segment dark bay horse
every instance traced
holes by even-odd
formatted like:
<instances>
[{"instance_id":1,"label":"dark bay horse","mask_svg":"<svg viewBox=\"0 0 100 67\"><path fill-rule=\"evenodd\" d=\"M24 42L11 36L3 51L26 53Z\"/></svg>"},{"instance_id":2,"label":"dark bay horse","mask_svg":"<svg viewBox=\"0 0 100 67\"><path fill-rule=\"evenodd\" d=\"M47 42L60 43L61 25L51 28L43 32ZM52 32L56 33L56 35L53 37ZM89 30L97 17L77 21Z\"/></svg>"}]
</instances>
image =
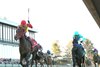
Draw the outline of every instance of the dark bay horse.
<instances>
[{"instance_id":1,"label":"dark bay horse","mask_svg":"<svg viewBox=\"0 0 100 67\"><path fill-rule=\"evenodd\" d=\"M93 62L95 66L96 67L97 67L97 63L99 66L100 62L100 57L97 52L93 51Z\"/></svg>"},{"instance_id":2,"label":"dark bay horse","mask_svg":"<svg viewBox=\"0 0 100 67\"><path fill-rule=\"evenodd\" d=\"M78 67L85 67L84 61L85 63L84 59L85 61L85 52L83 47L82 44L83 41L79 42L81 43L79 45L78 42L80 38L80 36L79 35L75 35L75 37L73 39L73 43L72 54L73 66L74 67L76 66L74 65L78 65Z\"/></svg>"},{"instance_id":3,"label":"dark bay horse","mask_svg":"<svg viewBox=\"0 0 100 67\"><path fill-rule=\"evenodd\" d=\"M33 50L31 47L31 44L29 40L27 38L25 34L26 32L24 31L26 30L21 27L18 27L16 31L16 34L14 38L16 39L14 40L18 40L19 38L19 45L20 59L20 63L22 66L23 67L29 67L31 65L29 64L33 62L30 60L31 55L32 55L32 59L34 59L37 51L38 50L35 46Z\"/></svg>"},{"instance_id":4,"label":"dark bay horse","mask_svg":"<svg viewBox=\"0 0 100 67\"><path fill-rule=\"evenodd\" d=\"M77 65L79 66L77 67L85 67L85 63L84 65L85 59L85 55L81 56L83 55L79 55L82 53L79 51L82 51L81 48L73 47L72 50L72 54L73 66L74 67Z\"/></svg>"},{"instance_id":5,"label":"dark bay horse","mask_svg":"<svg viewBox=\"0 0 100 67\"><path fill-rule=\"evenodd\" d=\"M44 64L48 65L47 66L47 67L51 66L49 67L52 67L52 60L50 56L46 53L44 53L40 51L38 51L35 58L35 67L37 67L38 63L40 63L41 67L44 67Z\"/></svg>"}]
</instances>

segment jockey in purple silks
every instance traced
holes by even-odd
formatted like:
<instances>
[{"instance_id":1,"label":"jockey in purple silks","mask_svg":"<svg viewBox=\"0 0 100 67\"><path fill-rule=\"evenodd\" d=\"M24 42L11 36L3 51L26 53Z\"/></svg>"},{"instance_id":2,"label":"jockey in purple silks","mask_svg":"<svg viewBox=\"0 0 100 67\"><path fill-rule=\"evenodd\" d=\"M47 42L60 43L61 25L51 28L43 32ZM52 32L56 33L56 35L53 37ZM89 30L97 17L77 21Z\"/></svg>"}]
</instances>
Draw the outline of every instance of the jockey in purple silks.
<instances>
[{"instance_id":1,"label":"jockey in purple silks","mask_svg":"<svg viewBox=\"0 0 100 67\"><path fill-rule=\"evenodd\" d=\"M94 51L95 54L96 52L98 55L98 51L95 47L93 51Z\"/></svg>"},{"instance_id":2,"label":"jockey in purple silks","mask_svg":"<svg viewBox=\"0 0 100 67\"><path fill-rule=\"evenodd\" d=\"M77 46L78 47L83 48L82 44L83 42L84 41L80 39L83 39L83 35L82 37L78 32L75 32L73 39L73 46ZM80 42L80 40L81 40L81 41ZM78 43L79 42L81 43Z\"/></svg>"},{"instance_id":3,"label":"jockey in purple silks","mask_svg":"<svg viewBox=\"0 0 100 67\"><path fill-rule=\"evenodd\" d=\"M74 35L73 40L73 46L81 47L83 45L78 44L78 42L80 39L81 38L79 34L75 34L77 35Z\"/></svg>"}]
</instances>

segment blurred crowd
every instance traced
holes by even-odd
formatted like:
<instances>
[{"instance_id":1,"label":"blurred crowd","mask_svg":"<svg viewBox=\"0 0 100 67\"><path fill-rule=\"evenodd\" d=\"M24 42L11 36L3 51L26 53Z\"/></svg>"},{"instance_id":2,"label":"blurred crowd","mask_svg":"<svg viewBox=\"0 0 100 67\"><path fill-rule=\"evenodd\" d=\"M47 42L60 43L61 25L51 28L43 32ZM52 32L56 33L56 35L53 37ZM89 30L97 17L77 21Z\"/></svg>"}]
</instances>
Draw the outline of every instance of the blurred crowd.
<instances>
[{"instance_id":1,"label":"blurred crowd","mask_svg":"<svg viewBox=\"0 0 100 67\"><path fill-rule=\"evenodd\" d=\"M0 64L19 64L19 59L15 59L7 58L0 58Z\"/></svg>"}]
</instances>

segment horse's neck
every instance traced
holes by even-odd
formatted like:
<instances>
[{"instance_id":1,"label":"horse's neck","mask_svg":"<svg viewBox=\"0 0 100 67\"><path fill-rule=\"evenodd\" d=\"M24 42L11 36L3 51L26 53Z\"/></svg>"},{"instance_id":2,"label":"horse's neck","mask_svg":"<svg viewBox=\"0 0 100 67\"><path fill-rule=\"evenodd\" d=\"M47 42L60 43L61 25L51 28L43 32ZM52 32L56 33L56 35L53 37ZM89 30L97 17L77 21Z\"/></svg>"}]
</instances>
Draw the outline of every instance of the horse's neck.
<instances>
[{"instance_id":1,"label":"horse's neck","mask_svg":"<svg viewBox=\"0 0 100 67\"><path fill-rule=\"evenodd\" d=\"M24 35L21 39L20 37L20 45L28 47L30 43L28 41Z\"/></svg>"},{"instance_id":2,"label":"horse's neck","mask_svg":"<svg viewBox=\"0 0 100 67\"><path fill-rule=\"evenodd\" d=\"M21 38L20 38L19 42L20 40L20 44L25 44L26 40L24 36Z\"/></svg>"}]
</instances>

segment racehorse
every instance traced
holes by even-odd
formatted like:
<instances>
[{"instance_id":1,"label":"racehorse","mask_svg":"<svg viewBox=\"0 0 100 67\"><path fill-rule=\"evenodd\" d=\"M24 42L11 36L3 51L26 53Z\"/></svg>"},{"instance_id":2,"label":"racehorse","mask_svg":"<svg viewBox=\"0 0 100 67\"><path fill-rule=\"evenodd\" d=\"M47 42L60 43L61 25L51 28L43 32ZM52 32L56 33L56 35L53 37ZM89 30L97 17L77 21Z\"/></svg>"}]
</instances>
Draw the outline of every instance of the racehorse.
<instances>
[{"instance_id":1,"label":"racehorse","mask_svg":"<svg viewBox=\"0 0 100 67\"><path fill-rule=\"evenodd\" d=\"M47 67L52 67L52 60L51 56L46 53L44 53L44 60L47 65Z\"/></svg>"},{"instance_id":2,"label":"racehorse","mask_svg":"<svg viewBox=\"0 0 100 67\"><path fill-rule=\"evenodd\" d=\"M72 57L73 63L73 67L75 67L75 65L78 65L78 67L85 67L84 63L85 61L85 55L81 56L83 55L79 55L81 49L76 47L73 47L72 50Z\"/></svg>"},{"instance_id":3,"label":"racehorse","mask_svg":"<svg viewBox=\"0 0 100 67\"><path fill-rule=\"evenodd\" d=\"M50 56L46 53L41 52L43 51L38 51L35 58L35 67L37 67L37 64L40 63L41 67L44 67L44 64L48 65L47 66L47 67L51 66L49 67L52 67L52 60Z\"/></svg>"},{"instance_id":4,"label":"racehorse","mask_svg":"<svg viewBox=\"0 0 100 67\"><path fill-rule=\"evenodd\" d=\"M95 66L96 67L97 67L97 63L99 66L100 62L100 58L98 54L98 53L93 51L93 62Z\"/></svg>"},{"instance_id":5,"label":"racehorse","mask_svg":"<svg viewBox=\"0 0 100 67\"><path fill-rule=\"evenodd\" d=\"M43 63L44 65L44 57L43 52L39 51L38 51L35 58L33 63L35 63L35 67L37 67L37 64L40 63L41 67L44 67Z\"/></svg>"},{"instance_id":6,"label":"racehorse","mask_svg":"<svg viewBox=\"0 0 100 67\"><path fill-rule=\"evenodd\" d=\"M74 65L78 65L78 67L85 67L84 61L85 63L84 59L85 61L85 52L83 47L81 43L82 43L82 40L80 44L78 44L78 41L80 37L78 36L80 35L75 35L74 40L73 38L73 43L72 54L73 66L74 67L76 66Z\"/></svg>"},{"instance_id":7,"label":"racehorse","mask_svg":"<svg viewBox=\"0 0 100 67\"><path fill-rule=\"evenodd\" d=\"M22 66L23 67L29 67L31 65L29 64L33 62L30 60L31 55L32 53L32 59L34 59L36 55L36 53L38 49L39 48L34 47L32 50L31 45L31 43L28 39L25 34L26 33L24 28L23 28L19 26L16 31L15 38L14 36L15 40L18 40L19 38L19 45L20 59L20 63Z\"/></svg>"}]
</instances>

